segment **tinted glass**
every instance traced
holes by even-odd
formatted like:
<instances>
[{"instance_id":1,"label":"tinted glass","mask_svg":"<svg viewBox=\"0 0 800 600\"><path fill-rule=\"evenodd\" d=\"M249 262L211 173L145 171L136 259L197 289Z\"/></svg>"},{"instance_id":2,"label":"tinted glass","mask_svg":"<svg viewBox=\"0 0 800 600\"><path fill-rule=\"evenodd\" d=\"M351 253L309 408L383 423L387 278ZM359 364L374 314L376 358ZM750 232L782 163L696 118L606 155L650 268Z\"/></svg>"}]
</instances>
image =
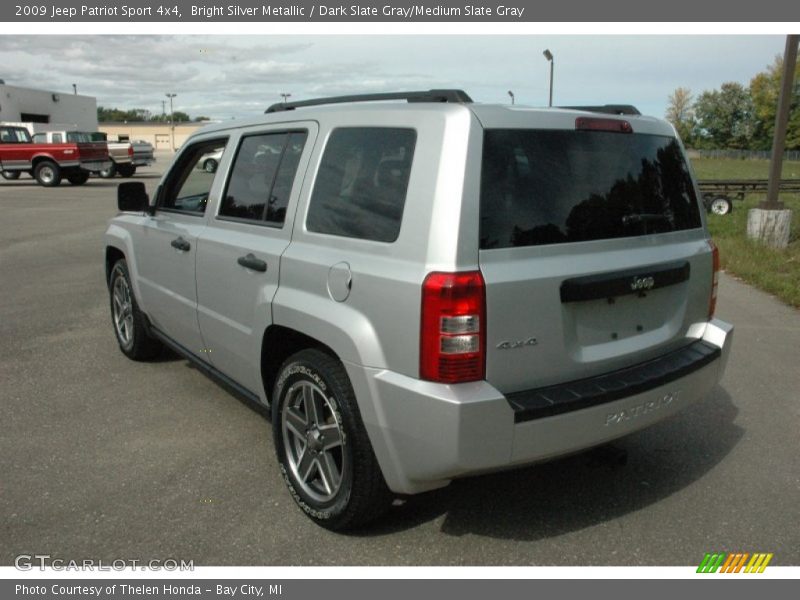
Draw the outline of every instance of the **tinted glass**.
<instances>
[{"instance_id":1,"label":"tinted glass","mask_svg":"<svg viewBox=\"0 0 800 600\"><path fill-rule=\"evenodd\" d=\"M62 143L62 134L58 133L56 133L52 135L52 143Z\"/></svg>"},{"instance_id":2,"label":"tinted glass","mask_svg":"<svg viewBox=\"0 0 800 600\"><path fill-rule=\"evenodd\" d=\"M286 214L286 210L301 155L303 151L307 136L306 132L294 132L289 136L267 206L266 221L275 224L283 224Z\"/></svg>"},{"instance_id":3,"label":"tinted glass","mask_svg":"<svg viewBox=\"0 0 800 600\"><path fill-rule=\"evenodd\" d=\"M607 239L669 232L700 227L701 219L689 171L677 141L671 137L591 131L536 130L487 130L485 134L482 167L480 244L482 249L537 245Z\"/></svg>"},{"instance_id":4,"label":"tinted glass","mask_svg":"<svg viewBox=\"0 0 800 600\"><path fill-rule=\"evenodd\" d=\"M249 136L243 139L236 157L228 186L220 211L220 216L260 221L265 220L272 224L282 225L285 219L286 210L295 175L307 136L306 132L292 132Z\"/></svg>"},{"instance_id":5,"label":"tinted glass","mask_svg":"<svg viewBox=\"0 0 800 600\"><path fill-rule=\"evenodd\" d=\"M203 213L207 204L208 196L216 174L216 167L219 163L227 140L213 140L194 144L182 153L173 167L161 193L159 199L159 208L192 213Z\"/></svg>"},{"instance_id":6,"label":"tinted glass","mask_svg":"<svg viewBox=\"0 0 800 600\"><path fill-rule=\"evenodd\" d=\"M323 154L310 204L307 220L308 231L386 242L394 242L399 234L416 138L415 130L390 128L342 128L333 131Z\"/></svg>"},{"instance_id":7,"label":"tinted glass","mask_svg":"<svg viewBox=\"0 0 800 600\"><path fill-rule=\"evenodd\" d=\"M287 133L250 136L243 139L236 157L233 169L219 214L223 216L260 221L264 219L266 206L276 175L288 134Z\"/></svg>"}]
</instances>

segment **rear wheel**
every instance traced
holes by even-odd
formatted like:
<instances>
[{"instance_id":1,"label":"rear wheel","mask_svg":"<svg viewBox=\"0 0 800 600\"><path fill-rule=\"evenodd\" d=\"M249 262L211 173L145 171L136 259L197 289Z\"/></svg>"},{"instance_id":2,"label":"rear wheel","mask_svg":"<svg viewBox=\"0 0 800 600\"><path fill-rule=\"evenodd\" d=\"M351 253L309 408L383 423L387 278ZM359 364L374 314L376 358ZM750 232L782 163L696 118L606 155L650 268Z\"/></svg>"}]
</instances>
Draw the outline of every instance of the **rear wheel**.
<instances>
[{"instance_id":1,"label":"rear wheel","mask_svg":"<svg viewBox=\"0 0 800 600\"><path fill-rule=\"evenodd\" d=\"M105 178L107 179L112 178L116 175L117 169L115 163L111 162L109 167L105 169L99 171L98 174L101 178Z\"/></svg>"},{"instance_id":2,"label":"rear wheel","mask_svg":"<svg viewBox=\"0 0 800 600\"><path fill-rule=\"evenodd\" d=\"M11 171L3 170L1 174L4 179L9 180L15 180L19 179L20 175L20 171Z\"/></svg>"},{"instance_id":3,"label":"rear wheel","mask_svg":"<svg viewBox=\"0 0 800 600\"><path fill-rule=\"evenodd\" d=\"M131 177L135 174L136 170L136 166L131 164L121 164L117 166L117 171L121 177L126 178Z\"/></svg>"},{"instance_id":4,"label":"rear wheel","mask_svg":"<svg viewBox=\"0 0 800 600\"><path fill-rule=\"evenodd\" d=\"M722 215L726 215L732 212L732 203L730 199L725 197L717 197L712 200L710 206L710 210L713 214Z\"/></svg>"},{"instance_id":5,"label":"rear wheel","mask_svg":"<svg viewBox=\"0 0 800 600\"><path fill-rule=\"evenodd\" d=\"M331 530L340 530L360 526L378 517L389 508L392 498L383 478L359 413L351 384L341 363L330 355L315 349L306 349L290 357L281 367L273 393L272 416L274 441L280 468L289 491L300 508L316 523Z\"/></svg>"},{"instance_id":6,"label":"rear wheel","mask_svg":"<svg viewBox=\"0 0 800 600\"><path fill-rule=\"evenodd\" d=\"M113 327L120 348L125 355L134 360L145 360L157 356L161 351L162 347L161 343L150 335L147 329L144 315L140 312L133 293L126 261L120 258L113 266L109 280L110 302Z\"/></svg>"},{"instance_id":7,"label":"rear wheel","mask_svg":"<svg viewBox=\"0 0 800 600\"><path fill-rule=\"evenodd\" d=\"M59 166L54 162L46 160L38 163L34 168L33 175L39 184L46 187L51 187L58 186L61 181L61 171Z\"/></svg>"},{"instance_id":8,"label":"rear wheel","mask_svg":"<svg viewBox=\"0 0 800 600\"><path fill-rule=\"evenodd\" d=\"M67 179L71 185L83 185L88 181L89 177L89 172L80 172L68 175Z\"/></svg>"}]
</instances>

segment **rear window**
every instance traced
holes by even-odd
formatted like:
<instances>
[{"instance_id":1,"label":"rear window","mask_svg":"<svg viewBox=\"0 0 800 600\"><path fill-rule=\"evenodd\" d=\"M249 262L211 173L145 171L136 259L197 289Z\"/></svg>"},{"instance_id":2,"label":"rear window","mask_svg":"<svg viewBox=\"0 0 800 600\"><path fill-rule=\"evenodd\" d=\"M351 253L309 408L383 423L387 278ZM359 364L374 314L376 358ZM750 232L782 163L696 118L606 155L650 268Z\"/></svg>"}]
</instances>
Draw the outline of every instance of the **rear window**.
<instances>
[{"instance_id":1,"label":"rear window","mask_svg":"<svg viewBox=\"0 0 800 600\"><path fill-rule=\"evenodd\" d=\"M701 219L689 171L678 143L673 137L593 131L545 130L498 130L485 131L481 180L480 247L486 249L553 244L617 238L670 232L701 227Z\"/></svg>"},{"instance_id":2,"label":"rear window","mask_svg":"<svg viewBox=\"0 0 800 600\"><path fill-rule=\"evenodd\" d=\"M332 132L321 161L308 212L306 225L309 231L383 242L394 242L399 235L416 138L415 130L408 129L371 127L367 128L340 128Z\"/></svg>"}]
</instances>

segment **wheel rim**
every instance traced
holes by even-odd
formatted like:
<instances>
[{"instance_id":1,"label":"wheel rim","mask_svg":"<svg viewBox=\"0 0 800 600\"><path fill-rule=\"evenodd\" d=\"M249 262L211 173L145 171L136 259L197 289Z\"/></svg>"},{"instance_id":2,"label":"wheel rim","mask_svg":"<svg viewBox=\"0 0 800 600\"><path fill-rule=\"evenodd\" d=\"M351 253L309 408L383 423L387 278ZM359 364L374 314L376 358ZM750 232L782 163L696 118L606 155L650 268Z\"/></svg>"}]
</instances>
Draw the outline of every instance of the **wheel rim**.
<instances>
[{"instance_id":1,"label":"wheel rim","mask_svg":"<svg viewBox=\"0 0 800 600\"><path fill-rule=\"evenodd\" d=\"M727 202L721 199L717 199L712 202L711 209L713 213L719 215L723 215L727 214L728 210L728 206Z\"/></svg>"},{"instance_id":2,"label":"wheel rim","mask_svg":"<svg viewBox=\"0 0 800 600\"><path fill-rule=\"evenodd\" d=\"M328 397L314 382L302 381L291 386L287 392L282 414L282 421L281 425L287 461L295 481L305 494L321 503L331 501L340 490L345 467L343 442L344 436L335 406L335 400Z\"/></svg>"},{"instance_id":3,"label":"wheel rim","mask_svg":"<svg viewBox=\"0 0 800 600\"><path fill-rule=\"evenodd\" d=\"M126 280L123 276L118 276L114 282L112 293L113 317L116 333L121 343L126 347L131 345L133 337L133 321L132 302L130 290Z\"/></svg>"},{"instance_id":4,"label":"wheel rim","mask_svg":"<svg viewBox=\"0 0 800 600\"><path fill-rule=\"evenodd\" d=\"M53 168L48 165L44 165L46 166L41 167L39 171L39 176L43 183L52 183L55 178L55 173Z\"/></svg>"}]
</instances>

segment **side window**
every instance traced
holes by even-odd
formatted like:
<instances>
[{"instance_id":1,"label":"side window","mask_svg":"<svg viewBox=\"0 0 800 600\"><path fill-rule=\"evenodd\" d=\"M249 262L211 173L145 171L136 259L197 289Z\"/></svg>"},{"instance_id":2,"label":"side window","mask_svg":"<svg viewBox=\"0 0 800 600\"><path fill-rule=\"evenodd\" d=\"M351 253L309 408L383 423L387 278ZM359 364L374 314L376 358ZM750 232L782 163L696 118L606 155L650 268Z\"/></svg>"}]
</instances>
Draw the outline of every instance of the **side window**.
<instances>
[{"instance_id":1,"label":"side window","mask_svg":"<svg viewBox=\"0 0 800 600\"><path fill-rule=\"evenodd\" d=\"M52 143L62 143L63 141L62 134L60 133L54 133L52 136Z\"/></svg>"},{"instance_id":2,"label":"side window","mask_svg":"<svg viewBox=\"0 0 800 600\"><path fill-rule=\"evenodd\" d=\"M307 137L307 132L293 132L289 136L284 149L283 155L269 199L266 215L266 222L277 225L282 225L285 219L287 206L297 170Z\"/></svg>"},{"instance_id":3,"label":"side window","mask_svg":"<svg viewBox=\"0 0 800 600\"><path fill-rule=\"evenodd\" d=\"M217 168L221 159L227 140L223 139L218 139L195 143L183 152L173 167L159 197L159 208L169 210L198 214L204 213Z\"/></svg>"},{"instance_id":4,"label":"side window","mask_svg":"<svg viewBox=\"0 0 800 600\"><path fill-rule=\"evenodd\" d=\"M383 242L394 242L399 234L417 133L412 129L365 127L361 128L340 128L332 132L322 157L310 203L306 226L309 231Z\"/></svg>"},{"instance_id":5,"label":"side window","mask_svg":"<svg viewBox=\"0 0 800 600\"><path fill-rule=\"evenodd\" d=\"M47 135L43 133L34 134L34 135L32 139L33 143L41 144L42 143L47 143L46 136Z\"/></svg>"},{"instance_id":6,"label":"side window","mask_svg":"<svg viewBox=\"0 0 800 600\"><path fill-rule=\"evenodd\" d=\"M266 220L269 224L282 225L284 221L289 197L300 157L307 136L305 132L282 132L247 136L242 141L237 153L224 198L218 216L262 222Z\"/></svg>"}]
</instances>

